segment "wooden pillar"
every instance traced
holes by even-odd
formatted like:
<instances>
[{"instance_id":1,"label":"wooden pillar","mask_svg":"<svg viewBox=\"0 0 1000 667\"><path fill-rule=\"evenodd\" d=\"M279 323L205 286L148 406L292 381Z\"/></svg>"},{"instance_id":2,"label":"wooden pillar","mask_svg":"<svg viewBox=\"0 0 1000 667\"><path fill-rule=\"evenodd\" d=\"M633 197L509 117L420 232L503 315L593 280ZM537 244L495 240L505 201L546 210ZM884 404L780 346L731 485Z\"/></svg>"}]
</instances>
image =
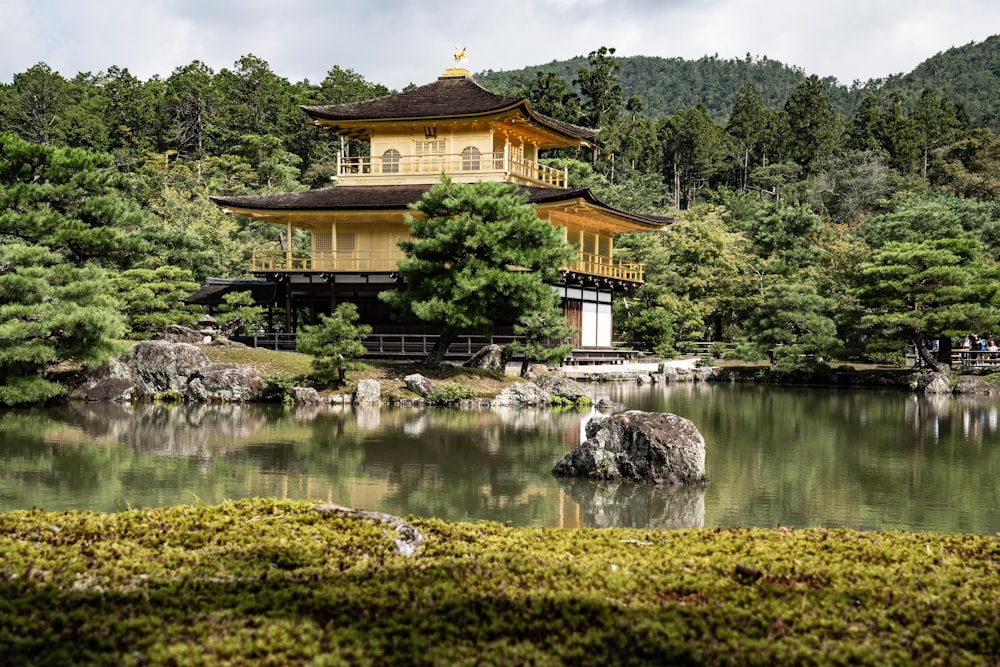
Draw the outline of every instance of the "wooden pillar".
<instances>
[{"instance_id":1,"label":"wooden pillar","mask_svg":"<svg viewBox=\"0 0 1000 667\"><path fill-rule=\"evenodd\" d=\"M285 289L285 333L293 333L292 312L292 304L291 283L290 276L286 276Z\"/></svg>"}]
</instances>

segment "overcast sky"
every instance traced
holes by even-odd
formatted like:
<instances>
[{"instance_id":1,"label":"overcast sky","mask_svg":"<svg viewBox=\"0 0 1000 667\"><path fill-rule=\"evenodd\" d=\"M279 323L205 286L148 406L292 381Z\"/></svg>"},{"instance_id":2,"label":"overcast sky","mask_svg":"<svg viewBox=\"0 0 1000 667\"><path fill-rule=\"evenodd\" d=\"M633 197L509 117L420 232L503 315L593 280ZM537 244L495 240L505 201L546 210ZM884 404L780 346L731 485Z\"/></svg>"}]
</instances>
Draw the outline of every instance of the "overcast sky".
<instances>
[{"instance_id":1,"label":"overcast sky","mask_svg":"<svg viewBox=\"0 0 1000 667\"><path fill-rule=\"evenodd\" d=\"M145 80L156 74L166 79L174 69L199 59L215 70L232 67L237 58L250 53L266 61L274 72L294 83L306 79L318 84L334 65L353 70L369 81L397 89L434 80L452 61L454 45L467 47L466 67L472 71L517 69L586 54L602 46L615 47L619 56L641 55L693 59L712 54L724 59L766 56L817 75L837 77L843 85L908 71L936 53L1000 34L1000 0L451 0L0 0L0 83L10 83L15 75L42 61L68 79L80 72L100 73L114 64Z\"/></svg>"}]
</instances>

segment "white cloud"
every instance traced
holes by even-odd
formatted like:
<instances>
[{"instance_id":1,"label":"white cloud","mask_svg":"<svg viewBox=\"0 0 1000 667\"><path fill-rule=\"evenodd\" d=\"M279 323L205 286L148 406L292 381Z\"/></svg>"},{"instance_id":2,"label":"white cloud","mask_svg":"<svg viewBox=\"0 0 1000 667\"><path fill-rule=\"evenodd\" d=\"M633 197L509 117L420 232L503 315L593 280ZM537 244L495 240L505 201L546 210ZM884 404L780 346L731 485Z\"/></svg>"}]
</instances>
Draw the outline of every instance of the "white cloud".
<instances>
[{"instance_id":1,"label":"white cloud","mask_svg":"<svg viewBox=\"0 0 1000 667\"><path fill-rule=\"evenodd\" d=\"M724 59L759 55L848 83L909 70L940 51L984 39L1000 31L1000 4L992 0L949 1L945 0L649 0L468 0L462 4L437 0L370 0L358 4L327 0L143 0L0 0L3 4L0 26L0 82L11 82L12 76L41 61L69 78L81 71L98 72L116 64L145 79L155 74L166 77L176 68L200 59L215 70L231 66L240 56L252 53L268 62L276 73L291 80L321 80L333 65L354 70L370 81L396 88L432 80L450 63L454 43L468 47L469 70L509 70L587 54L601 46L615 47L619 55L644 55L692 59L715 54Z\"/></svg>"}]
</instances>

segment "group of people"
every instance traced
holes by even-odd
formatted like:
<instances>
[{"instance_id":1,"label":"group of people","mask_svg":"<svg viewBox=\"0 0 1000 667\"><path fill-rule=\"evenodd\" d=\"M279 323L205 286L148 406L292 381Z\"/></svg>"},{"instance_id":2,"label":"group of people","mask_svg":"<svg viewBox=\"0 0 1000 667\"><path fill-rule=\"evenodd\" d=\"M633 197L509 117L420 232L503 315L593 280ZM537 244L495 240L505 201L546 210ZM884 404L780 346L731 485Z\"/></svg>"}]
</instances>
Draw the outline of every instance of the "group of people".
<instances>
[{"instance_id":1,"label":"group of people","mask_svg":"<svg viewBox=\"0 0 1000 667\"><path fill-rule=\"evenodd\" d=\"M964 350L986 352L991 359L995 359L1000 358L1000 351L994 338L986 336L980 336L976 334L969 334L964 338L963 347Z\"/></svg>"}]
</instances>

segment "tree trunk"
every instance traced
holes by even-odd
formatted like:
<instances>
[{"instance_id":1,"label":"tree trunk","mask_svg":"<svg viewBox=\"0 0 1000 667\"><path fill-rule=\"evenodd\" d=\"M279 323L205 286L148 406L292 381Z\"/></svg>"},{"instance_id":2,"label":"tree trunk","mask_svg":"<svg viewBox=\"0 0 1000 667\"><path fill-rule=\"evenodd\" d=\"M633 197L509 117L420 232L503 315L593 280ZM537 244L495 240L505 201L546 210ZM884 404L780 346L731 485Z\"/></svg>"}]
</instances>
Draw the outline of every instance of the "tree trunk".
<instances>
[{"instance_id":1,"label":"tree trunk","mask_svg":"<svg viewBox=\"0 0 1000 667\"><path fill-rule=\"evenodd\" d=\"M445 329L439 336L434 346L422 362L423 366L429 368L437 368L441 366L447 351L451 344L457 339L458 333L454 331Z\"/></svg>"},{"instance_id":2,"label":"tree trunk","mask_svg":"<svg viewBox=\"0 0 1000 667\"><path fill-rule=\"evenodd\" d=\"M927 348L924 340L922 336L917 336L914 341L917 353L921 361L929 368L935 372L949 374L951 371L950 362L944 363L938 359L936 355L931 353Z\"/></svg>"},{"instance_id":3,"label":"tree trunk","mask_svg":"<svg viewBox=\"0 0 1000 667\"><path fill-rule=\"evenodd\" d=\"M944 363L951 367L952 359L952 350L951 337L943 336L938 339L938 347L937 358L940 363Z\"/></svg>"}]
</instances>

